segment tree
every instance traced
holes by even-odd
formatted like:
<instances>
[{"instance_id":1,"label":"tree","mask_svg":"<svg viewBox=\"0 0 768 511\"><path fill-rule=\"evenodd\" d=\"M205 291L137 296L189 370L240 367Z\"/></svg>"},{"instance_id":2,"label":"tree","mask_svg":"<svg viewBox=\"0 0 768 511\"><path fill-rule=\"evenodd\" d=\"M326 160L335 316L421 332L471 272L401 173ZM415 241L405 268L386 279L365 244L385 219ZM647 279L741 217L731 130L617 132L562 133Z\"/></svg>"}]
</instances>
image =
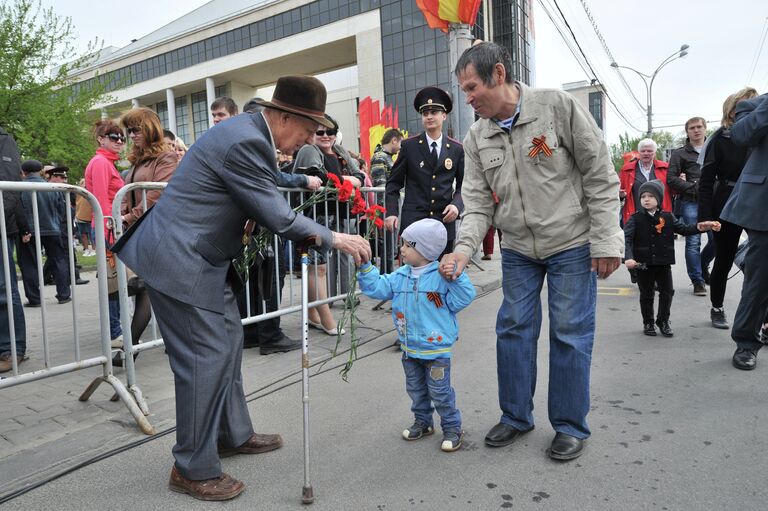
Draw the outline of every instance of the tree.
<instances>
[{"instance_id":1,"label":"tree","mask_svg":"<svg viewBox=\"0 0 768 511\"><path fill-rule=\"evenodd\" d=\"M95 149L91 127L97 115L90 111L104 96L104 89L99 80L92 80L89 86L76 86L69 75L73 70L84 68L93 62L98 54L98 41L90 42L85 56L77 56L74 45L74 28L70 18L57 16L51 8L43 9L39 0L0 0L0 92L0 122L16 139L23 159L37 159L45 163L70 166L70 182L77 182Z\"/></svg>"},{"instance_id":2,"label":"tree","mask_svg":"<svg viewBox=\"0 0 768 511\"><path fill-rule=\"evenodd\" d=\"M616 171L619 172L624 163L623 154L633 151L636 151L638 142L646 137L643 135L631 138L625 131L624 135L619 135L619 144L611 144L611 157ZM651 137L658 145L656 159L664 160L664 150L676 147L674 134L666 131L652 132Z\"/></svg>"}]
</instances>

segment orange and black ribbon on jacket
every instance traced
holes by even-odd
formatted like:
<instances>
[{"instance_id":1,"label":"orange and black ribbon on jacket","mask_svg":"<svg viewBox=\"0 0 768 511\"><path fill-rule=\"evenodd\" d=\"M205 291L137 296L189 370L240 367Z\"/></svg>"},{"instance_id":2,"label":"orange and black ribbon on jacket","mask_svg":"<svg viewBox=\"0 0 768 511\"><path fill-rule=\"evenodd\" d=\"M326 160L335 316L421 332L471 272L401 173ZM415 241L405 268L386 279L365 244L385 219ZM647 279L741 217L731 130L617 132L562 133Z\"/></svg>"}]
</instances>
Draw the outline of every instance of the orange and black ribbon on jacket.
<instances>
[{"instance_id":1,"label":"orange and black ribbon on jacket","mask_svg":"<svg viewBox=\"0 0 768 511\"><path fill-rule=\"evenodd\" d=\"M543 134L539 137L534 137L532 140L533 147L529 152L529 157L534 157L539 154L543 152L547 156L552 156L552 151L546 143L546 138Z\"/></svg>"}]
</instances>

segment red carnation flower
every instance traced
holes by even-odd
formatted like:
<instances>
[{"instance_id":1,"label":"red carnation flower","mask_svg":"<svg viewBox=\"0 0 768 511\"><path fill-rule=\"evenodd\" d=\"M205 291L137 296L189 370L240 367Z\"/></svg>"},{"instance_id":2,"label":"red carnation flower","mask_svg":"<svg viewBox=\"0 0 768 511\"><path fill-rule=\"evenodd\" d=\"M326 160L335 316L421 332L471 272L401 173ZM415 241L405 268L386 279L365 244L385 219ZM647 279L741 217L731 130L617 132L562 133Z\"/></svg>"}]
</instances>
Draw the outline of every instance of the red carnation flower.
<instances>
[{"instance_id":1,"label":"red carnation flower","mask_svg":"<svg viewBox=\"0 0 768 511\"><path fill-rule=\"evenodd\" d=\"M347 202L351 197L354 191L354 187L350 181L345 180L339 188L338 197L339 202Z\"/></svg>"},{"instance_id":2,"label":"red carnation flower","mask_svg":"<svg viewBox=\"0 0 768 511\"><path fill-rule=\"evenodd\" d=\"M366 209L367 205L361 194L359 193L354 195L353 205L350 212L354 215L358 215L364 213Z\"/></svg>"},{"instance_id":3,"label":"red carnation flower","mask_svg":"<svg viewBox=\"0 0 768 511\"><path fill-rule=\"evenodd\" d=\"M328 175L328 179L329 181L335 188L340 189L342 186L341 182L338 176L334 175L336 174L329 173Z\"/></svg>"}]
</instances>

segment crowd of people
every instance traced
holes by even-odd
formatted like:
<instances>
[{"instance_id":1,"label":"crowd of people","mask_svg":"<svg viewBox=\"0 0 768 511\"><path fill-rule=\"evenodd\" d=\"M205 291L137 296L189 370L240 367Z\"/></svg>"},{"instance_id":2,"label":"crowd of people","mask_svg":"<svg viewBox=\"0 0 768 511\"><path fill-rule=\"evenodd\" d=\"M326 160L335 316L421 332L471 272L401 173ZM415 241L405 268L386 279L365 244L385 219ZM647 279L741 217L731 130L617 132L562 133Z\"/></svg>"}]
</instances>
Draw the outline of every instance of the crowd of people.
<instances>
[{"instance_id":1,"label":"crowd of people","mask_svg":"<svg viewBox=\"0 0 768 511\"><path fill-rule=\"evenodd\" d=\"M673 231L685 235L685 260L694 295L706 297L709 284L711 325L716 329L730 329L724 306L725 291L743 232L752 222L751 218L738 222L730 221L724 212L741 178L742 171L758 156L753 155L756 138L749 138L750 143L736 142L732 136L732 130L737 123L737 111L749 104L762 101L755 89L748 87L729 95L723 103L720 127L707 138L706 121L700 117L690 118L685 125L686 137L684 145L672 151L669 163L656 158L658 150L657 144L650 138L642 139L637 146L637 156L628 158L620 172L620 196L623 202L621 218L626 238L625 263L639 287L643 329L646 335L655 336L657 325L662 335L670 338L673 334L669 320L671 304L674 293L670 265L675 263ZM752 334L738 333L734 324L734 339L738 345L731 361L736 368L746 370L754 369L760 343L754 340L765 337L768 314L760 297L766 290L748 292L755 265L745 271L745 283L737 312L739 328L743 329L743 318L738 311L753 307L763 310L759 328L750 323ZM742 208L758 207L755 202L740 206L738 213L731 208L731 216L742 218ZM754 251L751 234L745 248L747 255ZM701 231L708 233L707 245L701 250ZM653 304L656 290L659 295L658 310L654 317Z\"/></svg>"},{"instance_id":2,"label":"crowd of people","mask_svg":"<svg viewBox=\"0 0 768 511\"><path fill-rule=\"evenodd\" d=\"M596 323L597 278L608 278L623 262L638 284L644 334L670 337L675 233L684 235L686 267L695 295L705 296L710 284L711 320L715 328L729 328L723 305L726 282L744 229L749 235L743 287L731 334L738 347L731 360L736 369L755 369L757 352L768 339L768 224L761 205L768 201L768 97L746 88L726 98L721 127L707 138L705 119L693 116L686 124L686 144L672 152L669 163L659 159L656 142L645 138L617 174L602 135L588 111L567 92L529 87L513 79L510 52L497 44L480 42L462 53L454 71L462 91L478 117L461 143L445 134L445 122L453 107L451 95L437 87L425 87L413 99L425 131L406 139L396 128L385 132L370 165L342 145L340 124L325 112L327 92L320 80L304 76L280 77L270 101L255 97L239 111L232 98L219 98L210 106L214 126L188 147L164 128L150 108L132 108L115 123L105 119L94 126L98 149L85 171L84 183L108 216L118 190L128 182L167 181L164 191L131 191L124 196L119 217L96 226L81 203L72 214L62 210L62 195L39 194L40 227L32 229L25 197L3 192L10 249L19 241L19 256L37 235L50 260L59 304L70 301L68 267L59 263L65 222L76 221L84 247L91 246L93 229L103 229L109 240L117 221L128 230L111 248L138 279L130 338L137 343L154 309L175 379L177 431L169 488L203 500L228 500L242 493L246 485L221 471L220 457L267 452L282 447L281 435L255 433L245 402L241 372L242 349L258 347L263 355L291 351L302 345L281 331L279 317L242 327L240 318L277 309L288 266L287 240L310 249L310 302L343 293L353 271L357 271L362 292L375 299L389 300L414 420L402 437L411 442L434 434L434 411L440 416L443 452L461 448L464 432L450 377L453 346L460 334L456 314L470 304L476 293L464 269L482 245L489 259L497 230L500 239L503 298L496 323L497 376L500 419L484 436L487 447L507 446L534 428L533 397L537 377L536 354L542 319L541 291L546 278L550 331L548 417L554 433L546 455L564 462L582 456L589 436L590 374ZM296 213L277 186L316 190L332 176L355 187L384 186L385 196L367 198L386 206L385 229L374 241L359 236L355 217L331 204L322 204L312 217ZM232 262L250 235L261 225L279 237L249 271L249 298ZM309 325L329 335L342 333L327 303L311 308ZM29 161L19 166L28 181L66 179L66 170ZM20 297L14 282L12 289L18 363L26 358ZM122 345L118 306L110 299L112 346ZM122 176L115 166L129 137L131 168ZM31 279L22 278L30 307L41 299ZM701 251L701 232L715 232ZM281 264L277 272L267 263L276 253ZM386 240L400 239L398 266L394 244ZM7 342L4 336L0 349L7 362ZM659 292L659 308L654 315L654 293ZM9 141L0 131L4 152Z\"/></svg>"}]
</instances>

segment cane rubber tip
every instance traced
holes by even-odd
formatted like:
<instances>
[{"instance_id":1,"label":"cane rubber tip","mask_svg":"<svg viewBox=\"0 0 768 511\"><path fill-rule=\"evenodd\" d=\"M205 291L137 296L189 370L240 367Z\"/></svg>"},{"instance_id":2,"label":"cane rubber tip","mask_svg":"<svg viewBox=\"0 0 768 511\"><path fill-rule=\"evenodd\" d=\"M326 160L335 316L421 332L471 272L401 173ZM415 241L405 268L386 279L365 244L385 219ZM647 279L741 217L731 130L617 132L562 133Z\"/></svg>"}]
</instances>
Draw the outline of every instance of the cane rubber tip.
<instances>
[{"instance_id":1,"label":"cane rubber tip","mask_svg":"<svg viewBox=\"0 0 768 511\"><path fill-rule=\"evenodd\" d=\"M311 504L314 502L314 498L313 489L311 486L304 486L302 490L302 503L306 505Z\"/></svg>"}]
</instances>

